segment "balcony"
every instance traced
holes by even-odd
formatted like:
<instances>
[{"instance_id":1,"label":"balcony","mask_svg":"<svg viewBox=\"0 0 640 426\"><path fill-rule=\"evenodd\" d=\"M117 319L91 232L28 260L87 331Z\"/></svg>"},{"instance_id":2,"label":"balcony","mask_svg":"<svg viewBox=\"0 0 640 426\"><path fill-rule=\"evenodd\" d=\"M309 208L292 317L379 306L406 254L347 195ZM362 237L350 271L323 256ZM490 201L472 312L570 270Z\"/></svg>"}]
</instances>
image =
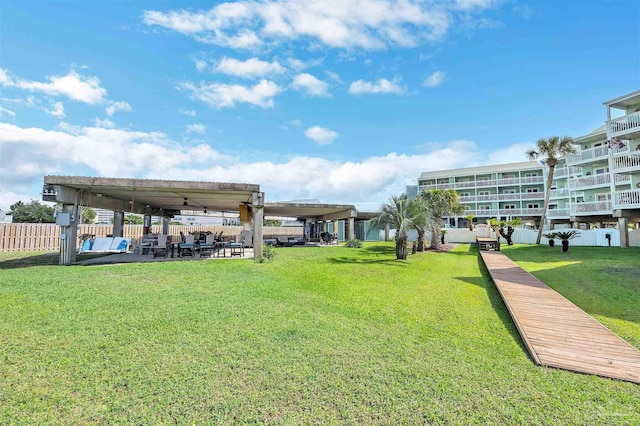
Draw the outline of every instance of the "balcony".
<instances>
[{"instance_id":1,"label":"balcony","mask_svg":"<svg viewBox=\"0 0 640 426\"><path fill-rule=\"evenodd\" d=\"M565 178L569 176L580 175L583 173L582 167L578 166L572 166L568 167L564 167L556 168L554 170L554 175L553 179L555 180L556 179Z\"/></svg>"},{"instance_id":2,"label":"balcony","mask_svg":"<svg viewBox=\"0 0 640 426\"><path fill-rule=\"evenodd\" d=\"M612 169L614 173L640 173L640 151L633 152L635 153L612 158Z\"/></svg>"},{"instance_id":3,"label":"balcony","mask_svg":"<svg viewBox=\"0 0 640 426\"><path fill-rule=\"evenodd\" d=\"M567 218L571 215L569 209L549 209L547 212L547 217L552 219L557 218Z\"/></svg>"},{"instance_id":4,"label":"balcony","mask_svg":"<svg viewBox=\"0 0 640 426\"><path fill-rule=\"evenodd\" d=\"M553 199L561 198L565 198L569 197L569 190L566 188L562 188L564 189L560 189L552 190L550 192L550 198Z\"/></svg>"},{"instance_id":5,"label":"balcony","mask_svg":"<svg viewBox=\"0 0 640 426\"><path fill-rule=\"evenodd\" d=\"M433 183L420 185L420 190L441 189L462 189L478 187L503 186L529 184L543 184L544 180L543 176L535 176L531 177L527 177L503 179L473 180L475 181L461 181L453 183L441 183L437 184Z\"/></svg>"},{"instance_id":6,"label":"balcony","mask_svg":"<svg viewBox=\"0 0 640 426\"><path fill-rule=\"evenodd\" d=\"M594 215L612 215L612 201L598 201L596 202L576 203L571 205L571 215L583 216Z\"/></svg>"},{"instance_id":7,"label":"balcony","mask_svg":"<svg viewBox=\"0 0 640 426\"><path fill-rule=\"evenodd\" d=\"M607 135L609 138L620 137L635 137L640 135L640 112L635 112L631 114L607 121Z\"/></svg>"},{"instance_id":8,"label":"balcony","mask_svg":"<svg viewBox=\"0 0 640 426\"><path fill-rule=\"evenodd\" d=\"M633 190L616 191L614 194L614 209L640 209L640 189L631 189Z\"/></svg>"},{"instance_id":9,"label":"balcony","mask_svg":"<svg viewBox=\"0 0 640 426\"><path fill-rule=\"evenodd\" d=\"M478 217L488 217L521 216L541 216L542 212L542 208L532 209L524 208L522 209L490 209L468 210L464 213L469 214L473 214Z\"/></svg>"},{"instance_id":10,"label":"balcony","mask_svg":"<svg viewBox=\"0 0 640 426\"><path fill-rule=\"evenodd\" d=\"M568 182L570 189L582 188L587 187L606 186L610 185L611 181L610 174L606 173L608 174L603 174L575 179L570 179Z\"/></svg>"}]
</instances>

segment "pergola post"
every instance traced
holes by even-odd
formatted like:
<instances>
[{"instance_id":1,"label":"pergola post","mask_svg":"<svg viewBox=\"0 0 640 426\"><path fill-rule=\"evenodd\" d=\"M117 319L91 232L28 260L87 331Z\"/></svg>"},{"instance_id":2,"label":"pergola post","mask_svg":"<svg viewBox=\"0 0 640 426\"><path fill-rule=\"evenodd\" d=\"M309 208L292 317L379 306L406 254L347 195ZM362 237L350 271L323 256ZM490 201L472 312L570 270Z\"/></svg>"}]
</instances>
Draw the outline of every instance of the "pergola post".
<instances>
[{"instance_id":1,"label":"pergola post","mask_svg":"<svg viewBox=\"0 0 640 426\"><path fill-rule=\"evenodd\" d=\"M59 265L69 265L76 262L76 255L77 227L79 218L77 205L64 204L62 208L62 215L59 215L57 222L60 226L60 252Z\"/></svg>"},{"instance_id":2,"label":"pergola post","mask_svg":"<svg viewBox=\"0 0 640 426\"><path fill-rule=\"evenodd\" d=\"M167 235L169 234L170 218L165 216L165 217L162 218L162 233L163 235Z\"/></svg>"},{"instance_id":3,"label":"pergola post","mask_svg":"<svg viewBox=\"0 0 640 426\"><path fill-rule=\"evenodd\" d=\"M114 211L113 224L113 229L112 233L114 237L123 237L124 212L122 211Z\"/></svg>"},{"instance_id":4,"label":"pergola post","mask_svg":"<svg viewBox=\"0 0 640 426\"><path fill-rule=\"evenodd\" d=\"M151 227L151 215L146 214L144 215L143 224L143 235L145 235L149 234Z\"/></svg>"},{"instance_id":5,"label":"pergola post","mask_svg":"<svg viewBox=\"0 0 640 426\"><path fill-rule=\"evenodd\" d=\"M350 217L348 220L348 239L350 240L355 238L355 219L354 217Z\"/></svg>"},{"instance_id":6,"label":"pergola post","mask_svg":"<svg viewBox=\"0 0 640 426\"><path fill-rule=\"evenodd\" d=\"M264 209L264 194L260 192L254 192L252 201L253 231L253 243L254 257L262 256L263 242L263 231Z\"/></svg>"},{"instance_id":7,"label":"pergola post","mask_svg":"<svg viewBox=\"0 0 640 426\"><path fill-rule=\"evenodd\" d=\"M384 232L384 241L389 241L389 234L390 228L389 224L386 224Z\"/></svg>"}]
</instances>

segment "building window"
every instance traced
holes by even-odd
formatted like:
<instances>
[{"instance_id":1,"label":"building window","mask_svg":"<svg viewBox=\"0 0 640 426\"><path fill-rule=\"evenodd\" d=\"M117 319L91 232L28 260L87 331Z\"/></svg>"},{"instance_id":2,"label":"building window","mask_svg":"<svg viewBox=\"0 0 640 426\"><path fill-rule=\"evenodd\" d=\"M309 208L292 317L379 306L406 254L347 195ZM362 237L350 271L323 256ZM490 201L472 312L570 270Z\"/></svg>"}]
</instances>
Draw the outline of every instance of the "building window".
<instances>
[{"instance_id":1,"label":"building window","mask_svg":"<svg viewBox=\"0 0 640 426\"><path fill-rule=\"evenodd\" d=\"M609 172L609 168L607 167L605 168L601 168L595 169L595 174L604 174Z\"/></svg>"},{"instance_id":2,"label":"building window","mask_svg":"<svg viewBox=\"0 0 640 426\"><path fill-rule=\"evenodd\" d=\"M490 210L491 207L488 205L480 205L479 207L478 205L478 210Z\"/></svg>"},{"instance_id":3,"label":"building window","mask_svg":"<svg viewBox=\"0 0 640 426\"><path fill-rule=\"evenodd\" d=\"M604 201L608 201L611 200L611 195L610 193L604 194L596 194L596 201L600 202Z\"/></svg>"},{"instance_id":4,"label":"building window","mask_svg":"<svg viewBox=\"0 0 640 426\"><path fill-rule=\"evenodd\" d=\"M526 174L525 172L525 177L536 177L540 176L536 173L527 172Z\"/></svg>"},{"instance_id":5,"label":"building window","mask_svg":"<svg viewBox=\"0 0 640 426\"><path fill-rule=\"evenodd\" d=\"M507 204L503 206L503 209L514 209L517 207L513 204Z\"/></svg>"},{"instance_id":6,"label":"building window","mask_svg":"<svg viewBox=\"0 0 640 426\"><path fill-rule=\"evenodd\" d=\"M530 209L536 209L540 208L538 203L530 203L526 206Z\"/></svg>"},{"instance_id":7,"label":"building window","mask_svg":"<svg viewBox=\"0 0 640 426\"><path fill-rule=\"evenodd\" d=\"M539 189L537 188L527 188L527 193L538 193L539 191Z\"/></svg>"},{"instance_id":8,"label":"building window","mask_svg":"<svg viewBox=\"0 0 640 426\"><path fill-rule=\"evenodd\" d=\"M460 192L459 195L461 197L466 197L470 196L470 193L468 192Z\"/></svg>"},{"instance_id":9,"label":"building window","mask_svg":"<svg viewBox=\"0 0 640 426\"><path fill-rule=\"evenodd\" d=\"M504 189L503 192L503 194L515 194L516 192L516 190L514 189Z\"/></svg>"}]
</instances>

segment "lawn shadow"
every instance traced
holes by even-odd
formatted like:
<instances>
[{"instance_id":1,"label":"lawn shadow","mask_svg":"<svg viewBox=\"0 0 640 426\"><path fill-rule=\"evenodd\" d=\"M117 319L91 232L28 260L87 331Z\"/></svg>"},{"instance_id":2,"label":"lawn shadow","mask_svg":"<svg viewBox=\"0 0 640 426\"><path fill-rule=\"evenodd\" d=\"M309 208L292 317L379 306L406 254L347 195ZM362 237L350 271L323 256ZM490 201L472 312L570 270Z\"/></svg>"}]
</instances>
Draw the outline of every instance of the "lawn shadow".
<instances>
[{"instance_id":1,"label":"lawn shadow","mask_svg":"<svg viewBox=\"0 0 640 426\"><path fill-rule=\"evenodd\" d=\"M0 261L0 270L16 269L43 266L59 266L59 255L58 251L53 253L46 253L34 255L30 255L22 257ZM77 255L77 262L94 258L102 257L111 253L107 253L105 254L81 254Z\"/></svg>"},{"instance_id":2,"label":"lawn shadow","mask_svg":"<svg viewBox=\"0 0 640 426\"><path fill-rule=\"evenodd\" d=\"M511 336L518 344L523 352L530 356L508 310L489 273L480 256L478 256L478 268L482 276L480 277L454 277L466 283L469 283L485 289L488 298L492 307ZM462 254L469 254L467 251Z\"/></svg>"},{"instance_id":3,"label":"lawn shadow","mask_svg":"<svg viewBox=\"0 0 640 426\"><path fill-rule=\"evenodd\" d=\"M345 256L329 258L327 259L329 263L338 264L387 264L393 266L401 266L405 267L410 264L405 261L395 259L395 253L393 258L374 259L368 258L361 258L361 259L350 257Z\"/></svg>"}]
</instances>

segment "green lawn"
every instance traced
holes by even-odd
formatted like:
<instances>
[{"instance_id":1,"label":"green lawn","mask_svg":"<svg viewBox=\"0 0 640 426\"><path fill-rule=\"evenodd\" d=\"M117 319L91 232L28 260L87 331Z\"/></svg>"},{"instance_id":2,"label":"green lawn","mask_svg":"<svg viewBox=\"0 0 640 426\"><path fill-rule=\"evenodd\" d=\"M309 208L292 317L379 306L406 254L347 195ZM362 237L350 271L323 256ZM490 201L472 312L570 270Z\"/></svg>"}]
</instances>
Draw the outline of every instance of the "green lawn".
<instances>
[{"instance_id":1,"label":"green lawn","mask_svg":"<svg viewBox=\"0 0 640 426\"><path fill-rule=\"evenodd\" d=\"M336 247L279 249L274 264L258 264L244 259L83 267L50 266L56 257L0 254L0 424L157 423L326 423L369 424L373 423L522 424L639 424L640 387L634 384L534 366L500 298L473 248L462 244L451 253L423 253L410 256L408 261L395 261L392 244L369 244L362 249ZM605 271L586 275L584 286L547 282L605 322L638 347L640 328L638 313L638 278L626 288L628 275L613 286L599 280L637 267L640 250L571 249L567 256L537 247L513 247L504 252L544 279L573 274L576 263L612 254Z\"/></svg>"}]
</instances>

